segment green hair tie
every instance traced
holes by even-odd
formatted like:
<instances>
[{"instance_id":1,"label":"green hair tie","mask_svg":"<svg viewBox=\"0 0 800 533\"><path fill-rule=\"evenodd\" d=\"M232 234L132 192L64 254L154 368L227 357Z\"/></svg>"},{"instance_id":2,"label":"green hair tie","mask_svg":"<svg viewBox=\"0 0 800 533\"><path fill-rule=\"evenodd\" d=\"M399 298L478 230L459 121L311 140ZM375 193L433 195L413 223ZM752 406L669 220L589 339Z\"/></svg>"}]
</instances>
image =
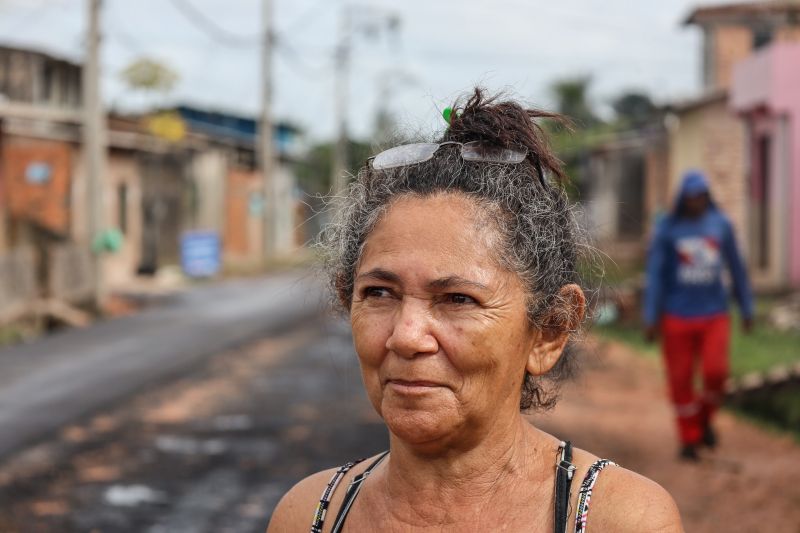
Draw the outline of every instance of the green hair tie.
<instances>
[{"instance_id":1,"label":"green hair tie","mask_svg":"<svg viewBox=\"0 0 800 533\"><path fill-rule=\"evenodd\" d=\"M452 123L452 119L453 117L458 118L458 114L454 112L453 108L449 107L447 107L442 111L442 115L444 119L449 125Z\"/></svg>"}]
</instances>

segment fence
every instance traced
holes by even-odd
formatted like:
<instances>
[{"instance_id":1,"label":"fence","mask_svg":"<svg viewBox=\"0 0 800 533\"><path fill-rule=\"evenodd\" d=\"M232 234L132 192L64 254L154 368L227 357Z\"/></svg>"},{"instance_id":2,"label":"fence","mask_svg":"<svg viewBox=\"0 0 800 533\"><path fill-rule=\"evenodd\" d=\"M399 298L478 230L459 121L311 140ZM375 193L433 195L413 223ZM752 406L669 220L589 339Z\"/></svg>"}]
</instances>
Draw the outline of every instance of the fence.
<instances>
[{"instance_id":1,"label":"fence","mask_svg":"<svg viewBox=\"0 0 800 533\"><path fill-rule=\"evenodd\" d=\"M32 247L20 247L0 255L0 323L14 320L19 317L30 312L38 295L36 280L36 259Z\"/></svg>"},{"instance_id":2,"label":"fence","mask_svg":"<svg viewBox=\"0 0 800 533\"><path fill-rule=\"evenodd\" d=\"M91 253L86 247L73 243L50 245L38 255L31 246L20 246L0 255L0 324L11 322L27 315L40 314L52 314L63 315L70 311L69 304L80 304L91 300L93 293L93 266ZM46 275L44 286L40 286L38 274L44 270Z\"/></svg>"},{"instance_id":3,"label":"fence","mask_svg":"<svg viewBox=\"0 0 800 533\"><path fill-rule=\"evenodd\" d=\"M93 266L91 253L86 246L81 246L74 243L52 245L48 250L48 298L71 303L81 303L91 299L93 292Z\"/></svg>"}]
</instances>

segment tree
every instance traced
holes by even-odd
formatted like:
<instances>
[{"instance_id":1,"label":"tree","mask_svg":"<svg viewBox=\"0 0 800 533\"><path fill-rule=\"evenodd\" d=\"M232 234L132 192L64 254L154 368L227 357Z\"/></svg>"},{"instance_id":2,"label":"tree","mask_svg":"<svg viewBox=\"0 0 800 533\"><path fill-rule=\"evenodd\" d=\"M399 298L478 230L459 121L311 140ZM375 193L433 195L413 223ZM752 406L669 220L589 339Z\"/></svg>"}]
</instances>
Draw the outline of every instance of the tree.
<instances>
[{"instance_id":1,"label":"tree","mask_svg":"<svg viewBox=\"0 0 800 533\"><path fill-rule=\"evenodd\" d=\"M298 183L302 189L312 194L321 194L325 195L331 192L332 155L333 147L332 142L324 142L311 147L304 159L298 163L297 170ZM372 145L350 139L348 143L348 159L353 167L346 170L351 174L355 174L372 153Z\"/></svg>"},{"instance_id":2,"label":"tree","mask_svg":"<svg viewBox=\"0 0 800 533\"><path fill-rule=\"evenodd\" d=\"M121 72L120 76L127 85L132 89L155 93L153 92L167 93L171 91L179 80L179 75L173 70L167 66L151 58L139 58L133 62Z\"/></svg>"},{"instance_id":3,"label":"tree","mask_svg":"<svg viewBox=\"0 0 800 533\"><path fill-rule=\"evenodd\" d=\"M155 95L165 96L172 90L179 80L179 75L170 68L154 59L144 57L135 60L120 73L120 77L132 90L142 93L145 97ZM186 126L177 112L170 111L152 114L147 121L147 126L150 132L160 138L173 142L182 140L186 133Z\"/></svg>"},{"instance_id":4,"label":"tree","mask_svg":"<svg viewBox=\"0 0 800 533\"><path fill-rule=\"evenodd\" d=\"M594 112L588 100L588 93L591 80L590 76L580 76L559 80L552 84L551 89L557 101L557 108L560 113L567 116L574 121L576 125L582 128L590 128L597 125L601 122Z\"/></svg>"},{"instance_id":5,"label":"tree","mask_svg":"<svg viewBox=\"0 0 800 533\"><path fill-rule=\"evenodd\" d=\"M612 104L614 110L618 121L627 126L640 127L651 120L657 109L648 95L638 92L632 91L624 93L615 99Z\"/></svg>"}]
</instances>

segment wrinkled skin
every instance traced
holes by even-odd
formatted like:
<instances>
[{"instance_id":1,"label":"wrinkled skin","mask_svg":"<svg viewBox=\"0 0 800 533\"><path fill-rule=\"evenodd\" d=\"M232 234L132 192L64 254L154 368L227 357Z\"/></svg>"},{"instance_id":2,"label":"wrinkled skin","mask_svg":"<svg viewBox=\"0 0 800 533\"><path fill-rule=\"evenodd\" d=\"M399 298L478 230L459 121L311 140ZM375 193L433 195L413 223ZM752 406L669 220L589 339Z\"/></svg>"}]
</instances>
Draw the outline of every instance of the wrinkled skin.
<instances>
[{"instance_id":1,"label":"wrinkled skin","mask_svg":"<svg viewBox=\"0 0 800 533\"><path fill-rule=\"evenodd\" d=\"M554 464L560 440L535 428L518 412L524 371L537 375L547 372L560 357L569 333L582 319L585 301L577 285L562 286L559 307L541 323L558 325L541 331L528 324L524 289L517 275L497 265L492 229L471 199L457 193L443 193L428 197L407 197L395 200L369 235L357 271L351 310L353 335L368 396L390 430L390 454L366 478L347 518L346 531L462 532L467 531L553 531ZM670 497L657 485L621 468L605 469L592 500L592 530L633 533L645 531L681 532L679 515ZM269 532L308 531L308 518L335 469L312 475L296 485L280 502L270 523ZM576 447L573 459L580 480L596 457ZM341 481L344 486L361 473L374 458L354 467ZM331 499L330 509L342 509L345 493L340 489ZM577 507L577 483L573 483L570 509Z\"/></svg>"},{"instance_id":2,"label":"wrinkled skin","mask_svg":"<svg viewBox=\"0 0 800 533\"><path fill-rule=\"evenodd\" d=\"M559 357L566 335L551 340L529 325L525 305L525 294L519 276L500 267L495 258L492 232L475 213L475 203L461 195L442 194L426 198L409 197L396 201L369 235L356 276L351 312L354 339L368 396L394 436L422 451L471 448L490 433L513 427L519 417L520 391L526 368L534 374L545 373Z\"/></svg>"}]
</instances>

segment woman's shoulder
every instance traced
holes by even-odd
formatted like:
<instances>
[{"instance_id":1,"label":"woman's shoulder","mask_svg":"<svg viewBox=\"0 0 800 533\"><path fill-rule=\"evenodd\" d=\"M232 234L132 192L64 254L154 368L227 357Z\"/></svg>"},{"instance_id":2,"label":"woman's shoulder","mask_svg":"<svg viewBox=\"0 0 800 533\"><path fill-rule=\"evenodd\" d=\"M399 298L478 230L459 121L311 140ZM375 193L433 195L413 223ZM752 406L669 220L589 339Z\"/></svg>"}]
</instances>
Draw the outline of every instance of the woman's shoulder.
<instances>
[{"instance_id":1,"label":"woman's shoulder","mask_svg":"<svg viewBox=\"0 0 800 533\"><path fill-rule=\"evenodd\" d=\"M648 531L670 533L683 531L679 512L671 495L657 483L639 474L616 465L604 467L597 476L592 495L588 522L593 530L625 532ZM580 490L580 486L592 465L599 465L597 457L581 450L576 455L578 489L573 492Z\"/></svg>"},{"instance_id":2,"label":"woman's shoulder","mask_svg":"<svg viewBox=\"0 0 800 533\"><path fill-rule=\"evenodd\" d=\"M297 483L282 497L273 512L267 531L272 532L308 532L317 512L317 507L324 492L334 476L343 467L334 467L308 476ZM343 487L370 464L371 459L365 459L355 464L343 474L338 484L338 489L331 496L329 510L337 510L345 492Z\"/></svg>"},{"instance_id":3,"label":"woman's shoulder","mask_svg":"<svg viewBox=\"0 0 800 533\"><path fill-rule=\"evenodd\" d=\"M268 532L275 532L308 531L314 517L314 512L324 489L338 468L333 468L313 474L296 483L281 499L274 510L269 523Z\"/></svg>"}]
</instances>

